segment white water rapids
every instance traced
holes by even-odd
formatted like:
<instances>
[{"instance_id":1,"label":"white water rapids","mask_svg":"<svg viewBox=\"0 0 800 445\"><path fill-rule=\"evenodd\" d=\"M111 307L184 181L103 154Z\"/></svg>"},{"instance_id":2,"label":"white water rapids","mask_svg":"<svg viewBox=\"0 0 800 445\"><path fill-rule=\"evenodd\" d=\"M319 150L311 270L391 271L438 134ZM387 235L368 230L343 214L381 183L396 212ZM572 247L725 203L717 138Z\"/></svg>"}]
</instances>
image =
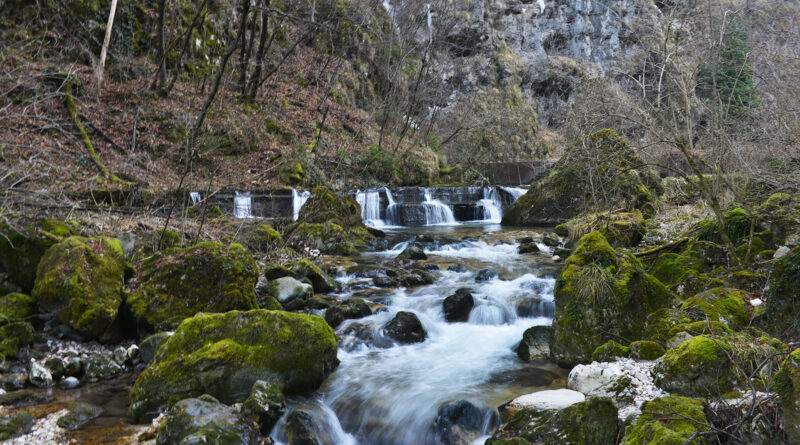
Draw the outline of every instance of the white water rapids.
<instances>
[{"instance_id":1,"label":"white water rapids","mask_svg":"<svg viewBox=\"0 0 800 445\"><path fill-rule=\"evenodd\" d=\"M496 406L518 395L549 386L555 377L554 371L542 363L535 365L522 362L513 351L525 330L531 326L551 323L555 279L549 276L540 276L530 256L517 254L517 244L494 240L468 239L425 249L431 263L440 264L440 270L432 272L436 280L432 285L413 288L377 289L370 280L353 276L341 276L336 279L348 290L336 296L340 301L356 295L384 305L386 309L365 318L346 321L336 329L340 342L339 355L340 365L313 397L290 400L290 408L303 409L311 415L318 438L325 444L436 444L433 422L441 405L465 399L484 411L484 435L489 431L491 414ZM425 342L400 346L384 336L382 329L399 311L409 311L417 315L427 333ZM476 302L467 322L449 323L444 320L442 301L461 287L470 288ZM363 254L357 261L362 264L379 263L395 256L406 243L401 243L387 251ZM486 281L476 282L476 271L488 267L501 275ZM286 443L285 426L281 420L271 435L278 443ZM458 229L434 228L420 229L435 233ZM448 265L461 265L460 270L445 270Z\"/></svg>"}]
</instances>

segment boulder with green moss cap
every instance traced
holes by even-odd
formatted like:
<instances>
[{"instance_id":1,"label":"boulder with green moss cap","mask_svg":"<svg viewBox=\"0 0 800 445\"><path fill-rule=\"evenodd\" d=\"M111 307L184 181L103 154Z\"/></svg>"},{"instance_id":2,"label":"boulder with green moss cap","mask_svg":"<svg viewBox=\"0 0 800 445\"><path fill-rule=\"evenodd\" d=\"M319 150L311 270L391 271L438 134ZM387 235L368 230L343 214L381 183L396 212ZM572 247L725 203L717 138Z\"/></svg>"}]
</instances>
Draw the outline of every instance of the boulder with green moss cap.
<instances>
[{"instance_id":1,"label":"boulder with green moss cap","mask_svg":"<svg viewBox=\"0 0 800 445\"><path fill-rule=\"evenodd\" d=\"M630 357L639 360L655 360L664 355L665 351L663 346L656 342L648 340L639 340L631 343L629 347L630 349Z\"/></svg>"},{"instance_id":2,"label":"boulder with green moss cap","mask_svg":"<svg viewBox=\"0 0 800 445\"><path fill-rule=\"evenodd\" d=\"M631 212L602 212L579 216L557 226L555 231L568 237L572 242L576 241L586 234L596 230L603 234L611 245L615 247L632 247L638 245L647 233L646 223L640 211Z\"/></svg>"},{"instance_id":3,"label":"boulder with green moss cap","mask_svg":"<svg viewBox=\"0 0 800 445\"><path fill-rule=\"evenodd\" d=\"M597 347L593 352L591 357L592 361L605 362L615 361L618 358L627 358L630 354L630 348L619 343L613 340L609 340L609 341Z\"/></svg>"},{"instance_id":4,"label":"boulder with green moss cap","mask_svg":"<svg viewBox=\"0 0 800 445\"><path fill-rule=\"evenodd\" d=\"M572 254L566 261L557 280L554 292L555 303L554 332L550 347L552 357L562 366L570 367L576 364L590 362L594 350L609 340L623 338L641 340L647 315L660 308L668 306L673 301L673 295L655 278L644 271L640 262L632 255L615 251L600 232L594 231L581 238Z\"/></svg>"},{"instance_id":5,"label":"boulder with green moss cap","mask_svg":"<svg viewBox=\"0 0 800 445\"><path fill-rule=\"evenodd\" d=\"M683 444L695 434L709 431L709 422L705 414L702 401L685 397L673 395L652 400L643 404L641 408L642 413L636 421L635 425L628 426L620 443L622 445L662 444ZM699 436L691 443L696 444L706 444L711 443L706 436Z\"/></svg>"},{"instance_id":6,"label":"boulder with green moss cap","mask_svg":"<svg viewBox=\"0 0 800 445\"><path fill-rule=\"evenodd\" d=\"M0 297L0 325L13 321L19 321L27 319L36 313L36 304L34 299L28 295L20 293L10 293Z\"/></svg>"},{"instance_id":7,"label":"boulder with green moss cap","mask_svg":"<svg viewBox=\"0 0 800 445\"><path fill-rule=\"evenodd\" d=\"M173 248L157 253L143 262L138 272L136 289L127 300L141 334L173 329L184 319L192 316L199 312L224 312L232 310L256 309L255 287L258 277L258 269L251 253L239 244L225 245L213 242L202 242L187 248Z\"/></svg>"},{"instance_id":8,"label":"boulder with green moss cap","mask_svg":"<svg viewBox=\"0 0 800 445\"><path fill-rule=\"evenodd\" d=\"M652 370L653 379L657 386L669 392L688 396L701 395L708 396L728 392L734 388L736 380L730 356L732 352L730 346L724 341L701 335L692 338L667 351Z\"/></svg>"},{"instance_id":9,"label":"boulder with green moss cap","mask_svg":"<svg viewBox=\"0 0 800 445\"><path fill-rule=\"evenodd\" d=\"M122 288L126 264L121 243L118 239L103 237L88 238L72 236L49 248L39 263L35 285L32 294L41 310L54 313L60 321L84 335L97 339L104 337L114 322L123 299Z\"/></svg>"},{"instance_id":10,"label":"boulder with green moss cap","mask_svg":"<svg viewBox=\"0 0 800 445\"><path fill-rule=\"evenodd\" d=\"M132 417L140 419L179 400L204 394L209 394L229 404L243 401L249 396L254 383L259 380L275 383L285 394L306 394L318 388L324 380L337 366L337 342L334 332L323 319L315 316L277 311L254 310L246 312L234 311L221 314L198 314L182 322L173 334L160 345L153 359L137 379L130 392Z\"/></svg>"},{"instance_id":11,"label":"boulder with green moss cap","mask_svg":"<svg viewBox=\"0 0 800 445\"><path fill-rule=\"evenodd\" d=\"M33 289L36 276L38 263L47 250L53 245L59 242L64 238L74 234L73 228L62 222L52 218L47 218L25 223L21 222L17 224L0 223L0 264L9 274L10 279L21 287L24 292L29 292Z\"/></svg>"},{"instance_id":12,"label":"boulder with green moss cap","mask_svg":"<svg viewBox=\"0 0 800 445\"><path fill-rule=\"evenodd\" d=\"M292 264L291 269L296 278L306 278L311 282L315 292L320 293L327 293L336 289L336 281L332 278L320 268L309 260L304 258Z\"/></svg>"},{"instance_id":13,"label":"boulder with green moss cap","mask_svg":"<svg viewBox=\"0 0 800 445\"><path fill-rule=\"evenodd\" d=\"M738 329L746 326L749 321L749 315L746 304L747 292L732 288L718 287L700 293L686 300L680 308L685 311L697 310L702 312L708 320L720 322L733 329Z\"/></svg>"},{"instance_id":14,"label":"boulder with green moss cap","mask_svg":"<svg viewBox=\"0 0 800 445\"><path fill-rule=\"evenodd\" d=\"M257 443L257 428L253 421L244 417L234 408L221 403L211 395L203 395L197 398L187 398L176 403L171 408L165 421L158 426L156 441L156 445L201 444L249 445Z\"/></svg>"}]
</instances>

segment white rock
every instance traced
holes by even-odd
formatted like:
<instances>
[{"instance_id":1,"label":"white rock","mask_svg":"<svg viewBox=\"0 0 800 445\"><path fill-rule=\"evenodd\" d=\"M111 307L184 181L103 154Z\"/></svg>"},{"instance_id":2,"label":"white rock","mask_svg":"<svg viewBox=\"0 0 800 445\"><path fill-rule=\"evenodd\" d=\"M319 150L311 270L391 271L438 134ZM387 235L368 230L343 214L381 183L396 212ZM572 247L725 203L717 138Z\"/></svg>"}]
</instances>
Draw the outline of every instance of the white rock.
<instances>
[{"instance_id":1,"label":"white rock","mask_svg":"<svg viewBox=\"0 0 800 445\"><path fill-rule=\"evenodd\" d=\"M283 303L292 299L304 296L309 296L313 295L313 287L309 284L301 282L291 277L284 277L274 280L276 286L276 298Z\"/></svg>"},{"instance_id":2,"label":"white rock","mask_svg":"<svg viewBox=\"0 0 800 445\"><path fill-rule=\"evenodd\" d=\"M43 387L41 388L52 386L53 382L52 376L48 369L38 363L33 359L31 359L28 368L28 378L29 382L38 387Z\"/></svg>"},{"instance_id":3,"label":"white rock","mask_svg":"<svg viewBox=\"0 0 800 445\"><path fill-rule=\"evenodd\" d=\"M773 258L776 259L780 258L786 255L790 252L790 249L786 246L780 246L775 252Z\"/></svg>"},{"instance_id":4,"label":"white rock","mask_svg":"<svg viewBox=\"0 0 800 445\"><path fill-rule=\"evenodd\" d=\"M651 361L638 361L624 358L613 362L596 362L586 365L579 365L572 369L568 377L568 387L589 396L605 396L613 398L619 409L619 418L623 420L632 415L636 415L640 413L639 407L645 402L668 394L655 385L650 374L655 362Z\"/></svg>"},{"instance_id":5,"label":"white rock","mask_svg":"<svg viewBox=\"0 0 800 445\"><path fill-rule=\"evenodd\" d=\"M694 336L685 331L679 332L672 338L666 342L666 348L669 349L679 345L684 342L694 337Z\"/></svg>"},{"instance_id":6,"label":"white rock","mask_svg":"<svg viewBox=\"0 0 800 445\"><path fill-rule=\"evenodd\" d=\"M63 389L72 389L78 387L80 383L78 379L74 377L70 376L65 378L58 382L58 386Z\"/></svg>"},{"instance_id":7,"label":"white rock","mask_svg":"<svg viewBox=\"0 0 800 445\"><path fill-rule=\"evenodd\" d=\"M119 347L115 348L113 352L113 357L115 362L120 365L124 365L128 358L127 350L123 347Z\"/></svg>"},{"instance_id":8,"label":"white rock","mask_svg":"<svg viewBox=\"0 0 800 445\"><path fill-rule=\"evenodd\" d=\"M750 304L755 307L760 306L763 302L764 301L759 298L755 298L750 300Z\"/></svg>"},{"instance_id":9,"label":"white rock","mask_svg":"<svg viewBox=\"0 0 800 445\"><path fill-rule=\"evenodd\" d=\"M132 360L137 358L139 355L139 349L137 345L133 344L126 350L128 358Z\"/></svg>"},{"instance_id":10,"label":"white rock","mask_svg":"<svg viewBox=\"0 0 800 445\"><path fill-rule=\"evenodd\" d=\"M557 390L547 390L524 395L516 398L508 404L508 408L516 410L527 408L542 410L553 409L562 409L585 400L585 395L579 392L568 389L559 389Z\"/></svg>"}]
</instances>

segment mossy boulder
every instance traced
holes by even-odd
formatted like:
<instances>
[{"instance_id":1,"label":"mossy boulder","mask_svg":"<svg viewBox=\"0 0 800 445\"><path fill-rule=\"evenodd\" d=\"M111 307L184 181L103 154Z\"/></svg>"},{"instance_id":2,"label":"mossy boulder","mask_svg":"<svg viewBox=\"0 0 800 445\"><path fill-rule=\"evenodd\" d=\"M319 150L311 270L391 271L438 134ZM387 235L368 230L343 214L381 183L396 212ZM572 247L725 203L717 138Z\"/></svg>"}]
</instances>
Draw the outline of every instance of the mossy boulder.
<instances>
[{"instance_id":1,"label":"mossy boulder","mask_svg":"<svg viewBox=\"0 0 800 445\"><path fill-rule=\"evenodd\" d=\"M256 419L262 434L268 435L274 426L286 410L286 402L284 397L277 384L259 380L255 382L248 397L243 403L241 407L241 413L246 416Z\"/></svg>"},{"instance_id":2,"label":"mossy boulder","mask_svg":"<svg viewBox=\"0 0 800 445\"><path fill-rule=\"evenodd\" d=\"M298 218L298 222L315 223L319 223L334 222L345 227L362 225L361 208L355 200L348 196L334 193L324 186L320 186L313 189L311 195L301 209Z\"/></svg>"},{"instance_id":3,"label":"mossy boulder","mask_svg":"<svg viewBox=\"0 0 800 445\"><path fill-rule=\"evenodd\" d=\"M346 230L339 224L332 222L324 223L302 223L294 224L287 228L285 240L287 245L297 251L302 252L309 250L315 250L322 254L341 255L354 255L358 254L358 249L352 241L350 236Z\"/></svg>"},{"instance_id":4,"label":"mossy boulder","mask_svg":"<svg viewBox=\"0 0 800 445\"><path fill-rule=\"evenodd\" d=\"M10 293L0 297L0 326L11 321L18 321L26 319L36 313L36 304L34 299L28 295L20 293Z\"/></svg>"},{"instance_id":5,"label":"mossy boulder","mask_svg":"<svg viewBox=\"0 0 800 445\"><path fill-rule=\"evenodd\" d=\"M131 403L130 412L133 417L140 419L179 400L204 394L209 394L228 404L244 401L249 395L253 384L259 380L275 383L285 394L306 394L318 388L324 380L337 366L337 342L334 332L323 319L315 316L277 311L253 310L249 311L233 311L221 314L198 314L182 322L171 336L160 345L153 359L138 378L130 392Z\"/></svg>"},{"instance_id":6,"label":"mossy boulder","mask_svg":"<svg viewBox=\"0 0 800 445\"><path fill-rule=\"evenodd\" d=\"M247 445L257 443L257 429L254 422L240 415L235 408L224 405L210 395L204 395L197 398L190 398L179 401L170 409L166 420L158 426L156 441L156 445L175 445L193 443L202 444Z\"/></svg>"},{"instance_id":7,"label":"mossy boulder","mask_svg":"<svg viewBox=\"0 0 800 445\"><path fill-rule=\"evenodd\" d=\"M639 209L647 216L652 214L654 197L642 181L642 175L650 173L640 168L644 164L632 148L614 130L601 130L578 141L569 147L548 176L532 185L528 191L508 208L503 215L502 224L514 226L550 226L560 224L589 210L599 208L612 208L627 211ZM594 183L604 183L602 190L592 186L588 178L594 179Z\"/></svg>"},{"instance_id":8,"label":"mossy boulder","mask_svg":"<svg viewBox=\"0 0 800 445\"><path fill-rule=\"evenodd\" d=\"M320 293L326 293L331 292L336 289L336 282L326 273L320 268L307 259L305 258L292 263L291 269L296 278L306 278L311 282L315 292Z\"/></svg>"},{"instance_id":9,"label":"mossy boulder","mask_svg":"<svg viewBox=\"0 0 800 445\"><path fill-rule=\"evenodd\" d=\"M103 237L88 238L72 236L49 248L38 264L37 277L32 294L40 310L54 313L60 321L79 332L92 338L100 339L106 335L114 322L123 299L122 290L126 264L121 243L118 239Z\"/></svg>"},{"instance_id":10,"label":"mossy boulder","mask_svg":"<svg viewBox=\"0 0 800 445\"><path fill-rule=\"evenodd\" d=\"M74 234L74 229L65 223L52 218L46 218L30 222L13 225L6 223L0 223L0 269L5 269L13 282L20 286L23 292L29 293L33 289L39 262L42 257L49 248L63 239Z\"/></svg>"},{"instance_id":11,"label":"mossy boulder","mask_svg":"<svg viewBox=\"0 0 800 445\"><path fill-rule=\"evenodd\" d=\"M635 359L642 360L655 360L664 355L665 350L663 346L656 342L648 340L639 340L631 343L629 347L630 349L630 356Z\"/></svg>"},{"instance_id":12,"label":"mossy boulder","mask_svg":"<svg viewBox=\"0 0 800 445\"><path fill-rule=\"evenodd\" d=\"M192 316L199 312L226 312L232 310L244 310L257 308L254 288L258 278L258 269L251 253L240 244L225 245L213 242L202 242L187 248L173 248L157 253L144 261L138 271L136 289L127 301L141 333L149 333L173 329L184 319Z\"/></svg>"},{"instance_id":13,"label":"mossy boulder","mask_svg":"<svg viewBox=\"0 0 800 445\"><path fill-rule=\"evenodd\" d=\"M779 394L781 403L783 410L783 426L790 443L800 443L800 349L795 349L783 362L779 370L774 379L774 390Z\"/></svg>"},{"instance_id":14,"label":"mossy boulder","mask_svg":"<svg viewBox=\"0 0 800 445\"><path fill-rule=\"evenodd\" d=\"M34 332L33 327L29 322L23 321L15 321L0 326L0 362L6 358L14 358L18 356L19 348L32 344L34 340Z\"/></svg>"},{"instance_id":15,"label":"mossy boulder","mask_svg":"<svg viewBox=\"0 0 800 445\"><path fill-rule=\"evenodd\" d=\"M732 288L720 287L708 290L686 300L680 308L685 311L697 310L702 312L708 320L720 322L733 329L738 329L746 326L749 321L749 315L745 301L747 294L743 291Z\"/></svg>"},{"instance_id":16,"label":"mossy boulder","mask_svg":"<svg viewBox=\"0 0 800 445\"><path fill-rule=\"evenodd\" d=\"M486 443L491 445L510 443L502 441L514 438L520 438L536 444L547 445L563 445L608 444L616 443L619 433L618 409L612 400L607 397L591 397L582 402L577 403L560 410L538 410L530 408L522 409L490 439Z\"/></svg>"},{"instance_id":17,"label":"mossy boulder","mask_svg":"<svg viewBox=\"0 0 800 445\"><path fill-rule=\"evenodd\" d=\"M628 426L620 443L622 445L639 445L648 444L671 445L683 445L694 433L709 431L709 423L703 408L703 404L700 400L674 395L659 398L646 402L641 406L642 414L637 419L635 425ZM691 444L706 444L710 443L706 436L699 436Z\"/></svg>"},{"instance_id":18,"label":"mossy boulder","mask_svg":"<svg viewBox=\"0 0 800 445\"><path fill-rule=\"evenodd\" d=\"M325 320L331 327L336 328L344 321L350 319L357 319L372 315L372 311L367 303L363 299L357 298L349 298L340 304L332 307L327 310L325 314Z\"/></svg>"},{"instance_id":19,"label":"mossy boulder","mask_svg":"<svg viewBox=\"0 0 800 445\"><path fill-rule=\"evenodd\" d=\"M619 343L613 340L609 340L609 341L597 347L592 353L591 360L599 362L609 362L614 361L618 358L627 358L630 354L630 348Z\"/></svg>"},{"instance_id":20,"label":"mossy boulder","mask_svg":"<svg viewBox=\"0 0 800 445\"><path fill-rule=\"evenodd\" d=\"M562 366L570 367L576 364L590 362L596 348L609 340L623 338L634 340L641 339L647 315L659 308L669 306L674 296L655 278L644 271L640 262L631 255L615 251L600 232L594 231L581 238L572 254L566 261L557 279L554 294L555 301L554 332L550 347L552 357Z\"/></svg>"},{"instance_id":21,"label":"mossy boulder","mask_svg":"<svg viewBox=\"0 0 800 445\"><path fill-rule=\"evenodd\" d=\"M595 230L599 231L613 247L632 247L638 245L647 233L646 223L640 211L608 213L610 212L594 213L577 217L559 225L556 228L557 233L568 238L574 242L578 240L583 236Z\"/></svg>"},{"instance_id":22,"label":"mossy boulder","mask_svg":"<svg viewBox=\"0 0 800 445\"><path fill-rule=\"evenodd\" d=\"M697 395L710 396L723 394L733 389L736 382L730 357L732 352L730 346L724 341L701 335L692 338L668 350L652 370L652 375L657 386L669 392L690 396Z\"/></svg>"},{"instance_id":23,"label":"mossy boulder","mask_svg":"<svg viewBox=\"0 0 800 445\"><path fill-rule=\"evenodd\" d=\"M692 239L687 243L685 248L678 253L674 252L663 253L648 261L648 271L681 298L688 298L708 289L725 285L725 281L716 275L725 269L729 262L727 252L723 246L707 241L700 241Z\"/></svg>"},{"instance_id":24,"label":"mossy boulder","mask_svg":"<svg viewBox=\"0 0 800 445\"><path fill-rule=\"evenodd\" d=\"M800 335L800 292L800 247L796 247L792 251L775 262L770 275L766 306L762 323L767 331L777 336L796 337Z\"/></svg>"},{"instance_id":25,"label":"mossy boulder","mask_svg":"<svg viewBox=\"0 0 800 445\"><path fill-rule=\"evenodd\" d=\"M255 227L244 235L244 243L252 252L269 252L284 246L283 238L280 233L268 224L260 224Z\"/></svg>"}]
</instances>

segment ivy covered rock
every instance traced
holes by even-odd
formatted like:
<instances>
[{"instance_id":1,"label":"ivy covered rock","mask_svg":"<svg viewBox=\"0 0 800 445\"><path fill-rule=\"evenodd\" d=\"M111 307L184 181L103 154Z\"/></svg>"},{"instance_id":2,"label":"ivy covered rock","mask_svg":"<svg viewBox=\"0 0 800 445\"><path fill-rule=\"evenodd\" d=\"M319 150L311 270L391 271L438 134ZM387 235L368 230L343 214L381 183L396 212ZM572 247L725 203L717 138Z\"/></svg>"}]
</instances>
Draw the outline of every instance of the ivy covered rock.
<instances>
[{"instance_id":1,"label":"ivy covered rock","mask_svg":"<svg viewBox=\"0 0 800 445\"><path fill-rule=\"evenodd\" d=\"M775 391L779 394L781 403L783 410L783 426L790 443L800 443L800 349L795 349L783 362L779 370L774 379L774 385Z\"/></svg>"},{"instance_id":2,"label":"ivy covered rock","mask_svg":"<svg viewBox=\"0 0 800 445\"><path fill-rule=\"evenodd\" d=\"M251 253L239 244L225 245L213 242L202 242L187 248L173 248L157 253L144 261L138 271L137 281L138 287L127 300L141 333L149 333L173 329L184 319L192 316L199 312L223 312L256 308L255 285L258 279L258 269Z\"/></svg>"},{"instance_id":3,"label":"ivy covered rock","mask_svg":"<svg viewBox=\"0 0 800 445\"><path fill-rule=\"evenodd\" d=\"M555 303L554 332L550 347L552 357L562 366L569 367L590 361L596 348L611 339L624 338L636 340L642 338L647 315L659 308L666 307L672 302L673 296L657 279L646 273L637 259L631 255L618 252L611 247L603 235L596 231L582 237L573 253L566 261L557 280L554 292Z\"/></svg>"},{"instance_id":4,"label":"ivy covered rock","mask_svg":"<svg viewBox=\"0 0 800 445\"><path fill-rule=\"evenodd\" d=\"M698 294L686 300L681 308L683 311L695 310L701 311L705 316L707 320L720 322L733 329L738 329L747 326L749 319L749 315L745 301L747 294L743 291L732 288L718 287Z\"/></svg>"},{"instance_id":5,"label":"ivy covered rock","mask_svg":"<svg viewBox=\"0 0 800 445\"><path fill-rule=\"evenodd\" d=\"M765 329L774 335L781 336L797 337L800 333L800 325L798 321L800 317L800 272L800 246L795 249L775 262L771 271L765 311L763 317L763 322Z\"/></svg>"},{"instance_id":6,"label":"ivy covered rock","mask_svg":"<svg viewBox=\"0 0 800 445\"><path fill-rule=\"evenodd\" d=\"M165 340L157 350L155 356L136 381L130 393L131 402L130 414L138 420L181 399L209 394L228 404L244 401L249 396L254 383L259 380L276 383L285 394L306 394L318 388L324 380L338 366L336 337L332 329L320 317L277 311L254 310L246 312L234 311L221 314L198 314L182 322L171 337Z\"/></svg>"},{"instance_id":7,"label":"ivy covered rock","mask_svg":"<svg viewBox=\"0 0 800 445\"><path fill-rule=\"evenodd\" d=\"M625 431L620 445L664 444L682 444L695 433L708 431L709 422L705 415L703 408L703 403L699 400L673 395L652 400L644 403L641 408L642 414L637 419L635 425L628 426ZM707 437L696 437L692 444L709 444Z\"/></svg>"},{"instance_id":8,"label":"ivy covered rock","mask_svg":"<svg viewBox=\"0 0 800 445\"><path fill-rule=\"evenodd\" d=\"M256 443L257 431L254 422L240 415L235 408L224 405L210 395L203 395L197 398L190 398L179 401L170 409L166 419L158 428L156 440L156 445L173 445L193 443L236 445L248 445Z\"/></svg>"},{"instance_id":9,"label":"ivy covered rock","mask_svg":"<svg viewBox=\"0 0 800 445\"><path fill-rule=\"evenodd\" d=\"M36 304L34 299L28 295L20 293L10 293L0 297L0 326L11 321L18 321L26 319L36 313Z\"/></svg>"},{"instance_id":10,"label":"ivy covered rock","mask_svg":"<svg viewBox=\"0 0 800 445\"><path fill-rule=\"evenodd\" d=\"M530 442L543 445L559 445L610 444L616 443L619 432L618 410L613 401L607 397L592 397L560 410L539 410L527 408L519 411L490 439L486 443L491 445L510 443L502 441L512 438L521 438Z\"/></svg>"},{"instance_id":11,"label":"ivy covered rock","mask_svg":"<svg viewBox=\"0 0 800 445\"><path fill-rule=\"evenodd\" d=\"M640 211L631 212L606 212L589 214L573 218L568 221L557 226L555 230L560 235L565 236L574 241L589 233L596 230L600 232L613 247L633 247L639 244L647 232L646 223Z\"/></svg>"},{"instance_id":12,"label":"ivy covered rock","mask_svg":"<svg viewBox=\"0 0 800 445\"><path fill-rule=\"evenodd\" d=\"M22 288L23 292L29 293L33 288L39 262L42 257L51 246L59 242L64 238L74 234L74 230L68 225L53 218L46 218L27 223L11 225L7 223L0 224L0 266L8 272L10 279Z\"/></svg>"},{"instance_id":13,"label":"ivy covered rock","mask_svg":"<svg viewBox=\"0 0 800 445\"><path fill-rule=\"evenodd\" d=\"M593 208L613 208L628 211L640 209L646 216L652 214L653 197L641 178L650 175L649 171L636 171L644 164L632 148L614 130L601 130L578 141L569 147L548 176L532 185L529 190L506 210L501 224L515 226L550 226L560 224ZM606 186L600 191L592 187L586 178L593 178Z\"/></svg>"},{"instance_id":14,"label":"ivy covered rock","mask_svg":"<svg viewBox=\"0 0 800 445\"><path fill-rule=\"evenodd\" d=\"M688 396L701 395L721 395L733 389L736 382L733 367L729 357L732 352L729 345L723 341L701 335L692 338L668 350L652 370L652 375L657 386L669 392Z\"/></svg>"},{"instance_id":15,"label":"ivy covered rock","mask_svg":"<svg viewBox=\"0 0 800 445\"><path fill-rule=\"evenodd\" d=\"M72 236L49 248L39 263L35 285L32 294L41 310L54 313L60 321L84 335L97 339L104 337L114 322L123 299L122 288L126 264L120 240L100 236L91 238Z\"/></svg>"}]
</instances>

